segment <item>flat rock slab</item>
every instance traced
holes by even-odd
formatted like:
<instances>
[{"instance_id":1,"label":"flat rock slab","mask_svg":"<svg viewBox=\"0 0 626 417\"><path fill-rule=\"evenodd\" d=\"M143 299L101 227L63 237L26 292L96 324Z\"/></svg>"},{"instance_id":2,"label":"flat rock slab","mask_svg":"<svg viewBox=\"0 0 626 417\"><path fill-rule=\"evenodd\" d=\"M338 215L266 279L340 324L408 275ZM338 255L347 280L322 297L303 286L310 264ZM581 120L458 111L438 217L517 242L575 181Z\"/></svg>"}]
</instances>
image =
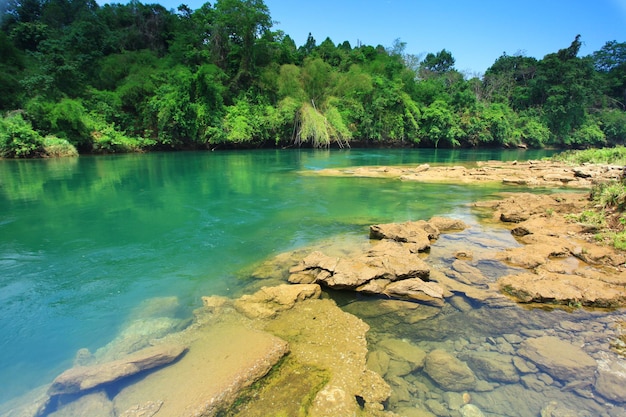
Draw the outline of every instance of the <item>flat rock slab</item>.
<instances>
[{"instance_id":1,"label":"flat rock slab","mask_svg":"<svg viewBox=\"0 0 626 417\"><path fill-rule=\"evenodd\" d=\"M578 275L537 271L540 273L525 273L506 276L498 280L498 284L503 292L525 303L541 303L565 305L578 305L600 307L618 307L626 304L626 293L622 285L605 282L600 280Z\"/></svg>"},{"instance_id":2,"label":"flat rock slab","mask_svg":"<svg viewBox=\"0 0 626 417\"><path fill-rule=\"evenodd\" d=\"M545 336L536 338L530 338L522 342L517 353L521 356L536 364L540 369L553 377L561 381L583 381L592 379L597 366L596 361L592 358L579 347L553 336Z\"/></svg>"},{"instance_id":3,"label":"flat rock slab","mask_svg":"<svg viewBox=\"0 0 626 417\"><path fill-rule=\"evenodd\" d=\"M265 375L289 351L287 342L266 332L246 328L240 323L223 323L201 331L196 340L192 342L186 355L173 365L159 370L148 375L143 379L123 389L114 399L115 408L118 415L133 416L132 410L141 409L142 404L155 403L163 403L155 415L159 417L213 416L222 408L228 406L236 397L240 390L250 385Z\"/></svg>"},{"instance_id":4,"label":"flat rock slab","mask_svg":"<svg viewBox=\"0 0 626 417\"><path fill-rule=\"evenodd\" d=\"M118 360L90 366L80 366L72 368L64 372L55 379L48 391L49 396L67 394L74 394L89 390L99 386L111 383L147 370L173 362L185 352L186 346L172 344L170 345L161 345L143 349Z\"/></svg>"}]
</instances>

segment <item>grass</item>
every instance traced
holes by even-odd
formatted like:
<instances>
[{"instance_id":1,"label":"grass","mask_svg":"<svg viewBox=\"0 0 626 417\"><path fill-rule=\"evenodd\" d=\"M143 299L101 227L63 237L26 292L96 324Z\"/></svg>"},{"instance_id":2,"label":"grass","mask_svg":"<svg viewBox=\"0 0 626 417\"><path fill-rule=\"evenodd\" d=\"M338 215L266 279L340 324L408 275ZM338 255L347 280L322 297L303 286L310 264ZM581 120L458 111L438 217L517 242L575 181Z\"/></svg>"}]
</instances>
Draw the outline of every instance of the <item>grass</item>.
<instances>
[{"instance_id":1,"label":"grass","mask_svg":"<svg viewBox=\"0 0 626 417\"><path fill-rule=\"evenodd\" d=\"M552 156L552 160L556 161L580 164L587 163L618 165L626 165L626 147L620 146L612 148L607 148L567 151Z\"/></svg>"},{"instance_id":2,"label":"grass","mask_svg":"<svg viewBox=\"0 0 626 417\"><path fill-rule=\"evenodd\" d=\"M623 177L619 180L596 184L591 188L590 199L593 204L592 208L577 215L572 214L566 217L571 220L595 227L599 230L594 239L610 244L617 249L626 250L626 204L626 178ZM555 155L551 159L556 161L579 164L586 163L618 165L626 166L626 147L620 146L612 148L592 149L574 151L568 151Z\"/></svg>"}]
</instances>

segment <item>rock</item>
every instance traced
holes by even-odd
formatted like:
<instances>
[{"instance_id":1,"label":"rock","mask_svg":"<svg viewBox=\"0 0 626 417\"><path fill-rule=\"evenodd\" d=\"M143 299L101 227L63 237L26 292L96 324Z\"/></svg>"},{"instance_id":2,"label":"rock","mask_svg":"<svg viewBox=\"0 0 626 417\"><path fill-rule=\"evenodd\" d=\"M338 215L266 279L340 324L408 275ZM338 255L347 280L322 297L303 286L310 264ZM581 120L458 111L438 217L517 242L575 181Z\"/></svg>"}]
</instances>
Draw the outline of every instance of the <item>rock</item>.
<instances>
[{"instance_id":1,"label":"rock","mask_svg":"<svg viewBox=\"0 0 626 417\"><path fill-rule=\"evenodd\" d=\"M395 282L386 286L382 292L384 294L393 297L405 298L436 306L443 306L444 302L443 292L445 291L438 284L431 282L425 282L418 278L413 278Z\"/></svg>"},{"instance_id":2,"label":"rock","mask_svg":"<svg viewBox=\"0 0 626 417\"><path fill-rule=\"evenodd\" d=\"M441 305L443 300L443 291L435 285L424 285L423 281L428 279L431 270L426 263L417 255L413 253L402 243L386 240L371 246L369 250L342 258L335 258L329 257L320 252L313 252L303 259L298 266L291 268L290 282L314 282L327 287L340 290L351 290L368 294L384 294L392 297L419 300Z\"/></svg>"},{"instance_id":3,"label":"rock","mask_svg":"<svg viewBox=\"0 0 626 417\"><path fill-rule=\"evenodd\" d=\"M136 374L140 372L161 366L172 362L181 356L186 350L186 346L173 344L166 344L143 349L118 360L97 365L74 367L64 372L55 379L48 391L49 395L73 394L111 383Z\"/></svg>"},{"instance_id":4,"label":"rock","mask_svg":"<svg viewBox=\"0 0 626 417\"><path fill-rule=\"evenodd\" d=\"M425 403L426 407L434 414L439 417L445 417L450 415L449 412L445 406L438 401L434 399L429 399L425 401Z\"/></svg>"},{"instance_id":5,"label":"rock","mask_svg":"<svg viewBox=\"0 0 626 417\"><path fill-rule=\"evenodd\" d=\"M113 405L104 391L96 391L80 397L76 400L64 405L60 406L57 411L49 414L49 417L74 417L78 416L101 417L115 417Z\"/></svg>"},{"instance_id":6,"label":"rock","mask_svg":"<svg viewBox=\"0 0 626 417\"><path fill-rule=\"evenodd\" d=\"M366 368L367 350L366 332L370 329L367 324L355 316L341 310L331 299L307 300L282 313L266 325L266 330L288 341L290 346L290 354L287 360L294 361L321 369L327 372L326 384L316 388L306 400L310 407L307 415L313 417L320 416L382 415L377 410L382 410L382 404L391 394L390 388L380 375ZM285 383L280 383L273 387L271 395L281 396L288 388ZM298 409L281 415L298 415ZM363 408L355 399L358 395L363 401Z\"/></svg>"},{"instance_id":7,"label":"rock","mask_svg":"<svg viewBox=\"0 0 626 417\"><path fill-rule=\"evenodd\" d=\"M598 361L597 375L595 385L595 391L607 400L619 403L626 403L626 363L622 360L611 358L608 354L604 354L602 359Z\"/></svg>"},{"instance_id":8,"label":"rock","mask_svg":"<svg viewBox=\"0 0 626 417\"><path fill-rule=\"evenodd\" d=\"M427 222L433 226L441 232L460 231L464 230L468 227L463 221L456 219L449 218L443 217L433 217Z\"/></svg>"},{"instance_id":9,"label":"rock","mask_svg":"<svg viewBox=\"0 0 626 417\"><path fill-rule=\"evenodd\" d=\"M536 338L530 338L521 343L518 352L519 355L535 363L540 369L556 379L562 381L584 380L593 378L596 367L596 361L587 354L580 348L572 344L553 336L543 336Z\"/></svg>"},{"instance_id":10,"label":"rock","mask_svg":"<svg viewBox=\"0 0 626 417\"><path fill-rule=\"evenodd\" d=\"M623 290L623 286L618 285L575 274L568 274L554 273L540 270L535 273L524 273L502 277L497 282L503 292L514 297L521 302L527 303L531 302L579 306L610 307L622 306L626 304L626 294Z\"/></svg>"},{"instance_id":11,"label":"rock","mask_svg":"<svg viewBox=\"0 0 626 417\"><path fill-rule=\"evenodd\" d=\"M420 252L429 249L431 244L431 239L436 239L439 235L439 230L423 221L398 223L380 224L370 226L370 239L389 239L397 242L408 243L414 252Z\"/></svg>"},{"instance_id":12,"label":"rock","mask_svg":"<svg viewBox=\"0 0 626 417\"><path fill-rule=\"evenodd\" d=\"M158 413L163 404L163 401L148 401L143 404L138 404L121 413L118 417L151 417Z\"/></svg>"},{"instance_id":13,"label":"rock","mask_svg":"<svg viewBox=\"0 0 626 417\"><path fill-rule=\"evenodd\" d=\"M462 417L484 417L484 415L480 409L476 406L472 404L467 404L463 406L460 410Z\"/></svg>"},{"instance_id":14,"label":"rock","mask_svg":"<svg viewBox=\"0 0 626 417\"><path fill-rule=\"evenodd\" d=\"M115 409L118 415L129 412L131 417L147 415L160 405L157 416L174 416L215 415L217 411L229 406L243 389L251 385L269 372L289 350L287 342L266 332L250 329L243 325L239 315L232 310L219 323L211 326L195 329L187 353L175 363L151 373L130 385L123 387L114 398Z\"/></svg>"},{"instance_id":15,"label":"rock","mask_svg":"<svg viewBox=\"0 0 626 417\"><path fill-rule=\"evenodd\" d=\"M428 376L440 385L444 390L453 391L457 391L472 390L476 385L476 378L473 372L466 364L447 352L439 349L435 349L428 354L425 360L424 370Z\"/></svg>"},{"instance_id":16,"label":"rock","mask_svg":"<svg viewBox=\"0 0 626 417\"><path fill-rule=\"evenodd\" d=\"M519 381L519 375L510 355L505 355L494 352L473 352L461 357L478 376L484 379L507 383L514 383Z\"/></svg>"},{"instance_id":17,"label":"rock","mask_svg":"<svg viewBox=\"0 0 626 417\"><path fill-rule=\"evenodd\" d=\"M250 318L267 318L272 317L280 312L291 309L297 302L312 298L319 298L321 294L321 288L316 284L305 284L291 285L286 284L273 287L265 287L251 295L244 295L234 303L235 308L240 312Z\"/></svg>"},{"instance_id":18,"label":"rock","mask_svg":"<svg viewBox=\"0 0 626 417\"><path fill-rule=\"evenodd\" d=\"M385 352L381 350L377 350L369 353L367 357L367 368L377 373L383 377L387 374L389 367L390 363L390 359L389 355Z\"/></svg>"},{"instance_id":19,"label":"rock","mask_svg":"<svg viewBox=\"0 0 626 417\"><path fill-rule=\"evenodd\" d=\"M541 410L541 417L578 417L579 413L564 406L556 401L552 401Z\"/></svg>"},{"instance_id":20,"label":"rock","mask_svg":"<svg viewBox=\"0 0 626 417\"><path fill-rule=\"evenodd\" d=\"M378 343L378 347L389 354L393 358L406 361L411 365L411 372L421 368L423 366L426 356L426 352L420 348L408 342L398 339L385 339Z\"/></svg>"}]
</instances>

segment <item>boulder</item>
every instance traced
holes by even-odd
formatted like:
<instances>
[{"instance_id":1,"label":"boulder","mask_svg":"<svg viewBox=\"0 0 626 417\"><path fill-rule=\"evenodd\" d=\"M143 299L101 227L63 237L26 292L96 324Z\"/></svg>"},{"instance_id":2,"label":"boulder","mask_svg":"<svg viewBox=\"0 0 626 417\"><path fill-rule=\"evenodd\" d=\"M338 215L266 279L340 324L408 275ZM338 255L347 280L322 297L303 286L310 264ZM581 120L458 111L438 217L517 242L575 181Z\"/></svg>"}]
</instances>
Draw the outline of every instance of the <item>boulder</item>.
<instances>
[{"instance_id":1,"label":"boulder","mask_svg":"<svg viewBox=\"0 0 626 417\"><path fill-rule=\"evenodd\" d=\"M89 366L78 366L65 371L54 380L48 391L49 395L74 394L78 393L111 383L147 370L152 369L173 362L187 350L186 346L174 344L165 344L143 349L118 360L101 364Z\"/></svg>"},{"instance_id":2,"label":"boulder","mask_svg":"<svg viewBox=\"0 0 626 417\"><path fill-rule=\"evenodd\" d=\"M425 360L424 370L426 374L445 390L450 391L457 391L472 390L476 385L476 376L466 363L463 362L451 354L443 350L435 349L428 354Z\"/></svg>"},{"instance_id":3,"label":"boulder","mask_svg":"<svg viewBox=\"0 0 626 417\"><path fill-rule=\"evenodd\" d=\"M544 336L540 337L527 339L521 343L517 353L521 356L536 364L538 368L558 380L567 382L577 380L589 380L593 378L597 365L595 360L586 353L579 347L553 336Z\"/></svg>"}]
</instances>

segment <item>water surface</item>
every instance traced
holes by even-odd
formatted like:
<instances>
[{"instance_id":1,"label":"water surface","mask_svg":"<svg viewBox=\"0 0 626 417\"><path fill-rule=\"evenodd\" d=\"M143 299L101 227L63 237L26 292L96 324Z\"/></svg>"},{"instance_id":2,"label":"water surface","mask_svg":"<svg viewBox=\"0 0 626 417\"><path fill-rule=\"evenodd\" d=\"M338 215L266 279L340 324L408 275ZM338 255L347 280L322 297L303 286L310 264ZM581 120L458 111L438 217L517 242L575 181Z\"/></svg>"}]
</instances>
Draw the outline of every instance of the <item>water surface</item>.
<instances>
[{"instance_id":1,"label":"water surface","mask_svg":"<svg viewBox=\"0 0 626 417\"><path fill-rule=\"evenodd\" d=\"M436 214L468 218L474 216L465 204L494 196L500 187L482 186L429 185L392 180L301 176L300 171L336 167L430 163L467 163L490 159L519 160L535 158L542 155L517 151L399 150L354 150L334 151L294 150L232 152L163 153L25 161L0 160L0 362L0 404L48 382L71 365L78 348L95 350L111 341L143 301L158 297L176 297L179 301L178 317L188 317L203 295L232 294L244 284L239 272L252 264L280 252L304 246L334 235L366 236L369 223L426 219Z\"/></svg>"}]
</instances>

